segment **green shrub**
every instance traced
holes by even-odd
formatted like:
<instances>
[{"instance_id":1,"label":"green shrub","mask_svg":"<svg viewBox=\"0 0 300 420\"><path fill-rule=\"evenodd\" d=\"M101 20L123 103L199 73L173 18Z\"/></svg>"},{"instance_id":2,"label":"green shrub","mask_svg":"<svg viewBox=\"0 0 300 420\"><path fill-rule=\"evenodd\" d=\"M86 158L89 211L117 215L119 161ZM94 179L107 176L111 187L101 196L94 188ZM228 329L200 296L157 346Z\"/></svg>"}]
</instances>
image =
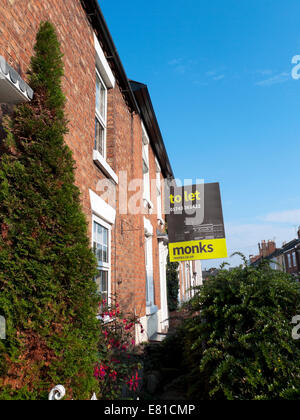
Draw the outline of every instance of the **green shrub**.
<instances>
[{"instance_id":1,"label":"green shrub","mask_svg":"<svg viewBox=\"0 0 300 420\"><path fill-rule=\"evenodd\" d=\"M282 272L271 270L267 264L263 264L257 268L237 268L232 271L221 270L219 274L207 281L190 303L191 319L187 322L186 347L185 353L189 364L190 380L189 395L194 398L213 399L245 400L300 399L300 346L298 341L292 340L292 317L300 313L300 288L298 283Z\"/></svg>"},{"instance_id":2,"label":"green shrub","mask_svg":"<svg viewBox=\"0 0 300 420\"><path fill-rule=\"evenodd\" d=\"M179 277L178 270L179 264L170 262L169 256L168 255L167 268L167 285L168 303L168 307L170 312L176 311L178 308L178 303L179 281Z\"/></svg>"},{"instance_id":3,"label":"green shrub","mask_svg":"<svg viewBox=\"0 0 300 420\"><path fill-rule=\"evenodd\" d=\"M90 398L93 392L97 392L97 382L93 376L94 365L97 360L97 343L99 336L99 327L96 317L98 299L93 280L96 265L87 234L87 225L80 203L80 193L74 182L74 162L70 151L64 142L64 136L67 132L67 124L64 114L65 99L61 87L63 72L62 56L54 27L49 23L43 23L37 35L35 54L31 61L29 82L35 92L33 102L17 106L13 118L6 123L7 137L4 144L6 151L0 159L0 312L7 320L7 340L0 342L0 399L39 399L46 398L51 387L60 383L66 387L68 398Z\"/></svg>"}]
</instances>

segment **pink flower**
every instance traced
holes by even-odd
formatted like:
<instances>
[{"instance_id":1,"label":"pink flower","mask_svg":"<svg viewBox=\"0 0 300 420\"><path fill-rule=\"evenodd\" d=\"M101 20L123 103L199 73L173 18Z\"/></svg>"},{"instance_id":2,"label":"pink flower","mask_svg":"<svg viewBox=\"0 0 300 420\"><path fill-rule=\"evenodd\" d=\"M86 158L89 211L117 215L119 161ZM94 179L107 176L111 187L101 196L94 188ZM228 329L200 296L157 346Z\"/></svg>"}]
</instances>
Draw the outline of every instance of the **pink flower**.
<instances>
[{"instance_id":1,"label":"pink flower","mask_svg":"<svg viewBox=\"0 0 300 420\"><path fill-rule=\"evenodd\" d=\"M102 380L106 375L106 367L102 365L97 365L95 368L94 372L94 376L97 378Z\"/></svg>"},{"instance_id":2,"label":"pink flower","mask_svg":"<svg viewBox=\"0 0 300 420\"><path fill-rule=\"evenodd\" d=\"M129 385L130 390L137 391L139 385L139 381L142 379L138 377L138 372L136 372L135 376L131 376L133 377L126 383Z\"/></svg>"},{"instance_id":3,"label":"pink flower","mask_svg":"<svg viewBox=\"0 0 300 420\"><path fill-rule=\"evenodd\" d=\"M116 381L117 377L117 373L118 372L114 371L108 375L110 376L108 377L111 377L113 381Z\"/></svg>"}]
</instances>

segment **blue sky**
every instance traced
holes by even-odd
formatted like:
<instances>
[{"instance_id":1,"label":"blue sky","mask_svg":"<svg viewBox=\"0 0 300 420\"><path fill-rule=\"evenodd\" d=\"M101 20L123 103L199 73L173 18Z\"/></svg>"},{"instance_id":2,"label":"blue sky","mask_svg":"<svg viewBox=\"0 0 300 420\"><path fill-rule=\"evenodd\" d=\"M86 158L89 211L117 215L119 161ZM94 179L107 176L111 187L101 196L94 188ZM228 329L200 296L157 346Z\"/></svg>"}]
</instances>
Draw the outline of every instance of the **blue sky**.
<instances>
[{"instance_id":1,"label":"blue sky","mask_svg":"<svg viewBox=\"0 0 300 420\"><path fill-rule=\"evenodd\" d=\"M296 236L296 228L300 223L299 154L300 120L300 82L292 79L292 57L300 53L300 4L299 0L188 0L154 0L150 2L110 0L101 0L100 5L129 78L148 84L159 122L174 171L177 178L203 179L207 182L220 182L221 186L229 252L241 251L248 255L257 252L257 243L263 239L276 239L277 245ZM204 262L204 267L215 266L218 262Z\"/></svg>"}]
</instances>

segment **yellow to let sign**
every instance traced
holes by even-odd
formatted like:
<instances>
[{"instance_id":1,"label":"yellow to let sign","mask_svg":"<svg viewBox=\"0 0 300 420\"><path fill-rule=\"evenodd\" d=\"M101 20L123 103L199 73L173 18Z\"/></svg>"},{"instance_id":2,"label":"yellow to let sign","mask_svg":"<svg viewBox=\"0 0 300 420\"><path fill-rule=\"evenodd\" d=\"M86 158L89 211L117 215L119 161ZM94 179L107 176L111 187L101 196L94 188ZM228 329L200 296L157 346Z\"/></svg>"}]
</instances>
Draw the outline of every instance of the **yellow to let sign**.
<instances>
[{"instance_id":1,"label":"yellow to let sign","mask_svg":"<svg viewBox=\"0 0 300 420\"><path fill-rule=\"evenodd\" d=\"M190 261L199 260L203 260L224 258L228 258L226 239L224 238L222 239L200 240L194 241L171 243L169 244L170 260L172 262Z\"/></svg>"}]
</instances>

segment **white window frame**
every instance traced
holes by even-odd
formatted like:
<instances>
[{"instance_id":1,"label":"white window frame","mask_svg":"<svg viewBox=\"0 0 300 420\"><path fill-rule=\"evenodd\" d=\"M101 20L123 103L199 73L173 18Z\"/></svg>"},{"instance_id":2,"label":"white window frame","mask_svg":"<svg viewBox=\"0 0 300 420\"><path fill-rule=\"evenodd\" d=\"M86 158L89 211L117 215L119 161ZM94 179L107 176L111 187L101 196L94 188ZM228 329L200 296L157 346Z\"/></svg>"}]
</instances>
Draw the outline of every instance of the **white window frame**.
<instances>
[{"instance_id":1,"label":"white window frame","mask_svg":"<svg viewBox=\"0 0 300 420\"><path fill-rule=\"evenodd\" d=\"M164 225L165 224L162 217L162 190L161 173L161 169L157 159L156 160L156 179L157 207L157 218L160 224Z\"/></svg>"},{"instance_id":2,"label":"white window frame","mask_svg":"<svg viewBox=\"0 0 300 420\"><path fill-rule=\"evenodd\" d=\"M142 147L143 147L142 151L143 167L143 197L149 204L151 196L150 183L150 174L149 153L149 141L148 137L143 135L143 143Z\"/></svg>"},{"instance_id":3,"label":"white window frame","mask_svg":"<svg viewBox=\"0 0 300 420\"><path fill-rule=\"evenodd\" d=\"M146 274L146 303L147 307L153 307L155 304L154 289L153 268L153 241L152 236L145 236L145 246Z\"/></svg>"},{"instance_id":4,"label":"white window frame","mask_svg":"<svg viewBox=\"0 0 300 420\"><path fill-rule=\"evenodd\" d=\"M288 268L292 268L292 259L291 254L288 254L287 256L288 264Z\"/></svg>"},{"instance_id":5,"label":"white window frame","mask_svg":"<svg viewBox=\"0 0 300 420\"><path fill-rule=\"evenodd\" d=\"M162 200L161 183L161 177L160 173L157 173L156 176L157 195L157 217L159 221L162 221Z\"/></svg>"},{"instance_id":6,"label":"white window frame","mask_svg":"<svg viewBox=\"0 0 300 420\"><path fill-rule=\"evenodd\" d=\"M98 151L98 152L106 161L107 151L107 109L108 105L107 100L107 87L103 79L102 78L100 73L96 67L96 87L97 85L97 78L99 79L104 88L104 92L105 98L104 100L105 104L104 103L105 108L104 117L101 115L97 108L97 102L96 100L95 107L95 126L96 124L96 118L102 127L104 131L103 148L103 153L102 155L98 149L96 149L96 137L95 139L94 150ZM97 91L96 94L97 96Z\"/></svg>"},{"instance_id":7,"label":"white window frame","mask_svg":"<svg viewBox=\"0 0 300 420\"><path fill-rule=\"evenodd\" d=\"M155 304L155 288L154 281L153 258L153 227L150 221L146 218L144 218L145 242L145 257L146 279L146 312L148 317L158 312L158 308Z\"/></svg>"},{"instance_id":8,"label":"white window frame","mask_svg":"<svg viewBox=\"0 0 300 420\"><path fill-rule=\"evenodd\" d=\"M95 59L96 74L100 79L106 89L106 109L105 122L96 110L95 115L94 128L96 124L96 118L102 126L105 125L104 141L104 145L103 156L99 151L95 149L95 127L94 130L93 162L102 170L107 177L113 180L115 184L118 184L118 177L114 171L106 161L107 155L107 126L108 104L108 90L114 88L116 84L116 81L109 64L99 42L96 34L94 32ZM96 79L95 81L95 87L96 85ZM96 102L94 107L96 108Z\"/></svg>"},{"instance_id":9,"label":"white window frame","mask_svg":"<svg viewBox=\"0 0 300 420\"><path fill-rule=\"evenodd\" d=\"M151 201L151 194L150 171L149 147L150 141L147 132L143 123L142 124L142 151L143 173L143 197L145 208L149 208L147 209L152 213L154 206L152 202ZM144 171L146 167L147 171Z\"/></svg>"},{"instance_id":10,"label":"white window frame","mask_svg":"<svg viewBox=\"0 0 300 420\"><path fill-rule=\"evenodd\" d=\"M114 88L116 83L115 78L103 51L99 42L96 34L94 32L94 43L96 55L96 64L99 71L104 81L107 88Z\"/></svg>"},{"instance_id":11,"label":"white window frame","mask_svg":"<svg viewBox=\"0 0 300 420\"><path fill-rule=\"evenodd\" d=\"M293 263L293 267L295 267L296 269L297 265L297 257L296 252L293 252L292 257Z\"/></svg>"},{"instance_id":12,"label":"white window frame","mask_svg":"<svg viewBox=\"0 0 300 420\"><path fill-rule=\"evenodd\" d=\"M96 223L107 229L108 233L108 262L104 262L100 263L97 264L97 269L99 270L108 272L108 304L110 304L111 300L111 294L112 290L111 283L111 232L112 226L99 217L93 214L92 219L92 246L93 248L94 238L94 223Z\"/></svg>"}]
</instances>

